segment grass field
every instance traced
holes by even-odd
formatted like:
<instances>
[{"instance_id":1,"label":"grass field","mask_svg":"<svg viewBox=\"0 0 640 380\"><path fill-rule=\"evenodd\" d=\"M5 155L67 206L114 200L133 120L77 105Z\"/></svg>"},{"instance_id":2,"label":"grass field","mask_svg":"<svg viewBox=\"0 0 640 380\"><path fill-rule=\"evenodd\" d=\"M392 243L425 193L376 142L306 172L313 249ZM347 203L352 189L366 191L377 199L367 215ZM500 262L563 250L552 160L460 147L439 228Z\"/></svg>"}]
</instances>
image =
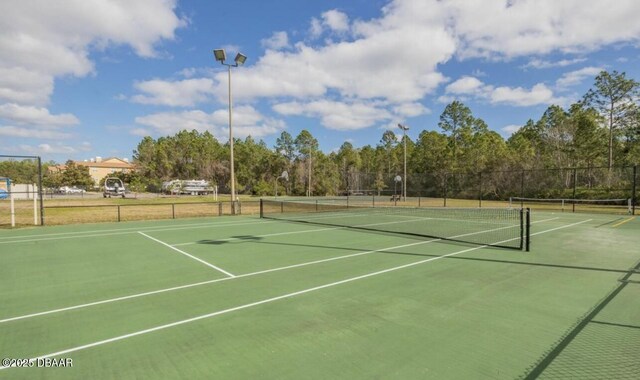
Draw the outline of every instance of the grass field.
<instances>
[{"instance_id":1,"label":"grass field","mask_svg":"<svg viewBox=\"0 0 640 380\"><path fill-rule=\"evenodd\" d=\"M148 193L130 194L128 198L102 198L101 194L89 193L83 195L44 197L45 225L58 225L84 223L147 220L205 217L232 214L228 195L220 195L217 202L212 196L168 196ZM425 197L409 197L404 201L392 201L389 196L351 196L350 201L355 204L382 206L427 207L510 207L509 201L431 198ZM34 225L34 205L32 200L16 200L15 205L15 217L17 226ZM575 206L575 212L588 213L603 213L623 215L627 214L629 208L625 205L601 205L579 204ZM573 205L556 202L534 202L532 203L523 203L522 207L529 207L536 211L559 212L573 212ZM257 215L259 198L241 195L242 215ZM8 200L1 200L0 205L0 228L10 228L10 206ZM295 197L280 197L279 199L298 199ZM512 206L520 207L520 202ZM324 196L313 199L326 199ZM335 197L343 200L347 197Z\"/></svg>"},{"instance_id":2,"label":"grass field","mask_svg":"<svg viewBox=\"0 0 640 380\"><path fill-rule=\"evenodd\" d=\"M640 218L621 215L555 213L533 212L531 252L348 229L262 219L246 216L59 226L0 231L0 358L51 358L72 360L72 368L0 368L0 378L111 378L115 379L198 378L357 378L510 379L521 378L640 379Z\"/></svg>"}]
</instances>

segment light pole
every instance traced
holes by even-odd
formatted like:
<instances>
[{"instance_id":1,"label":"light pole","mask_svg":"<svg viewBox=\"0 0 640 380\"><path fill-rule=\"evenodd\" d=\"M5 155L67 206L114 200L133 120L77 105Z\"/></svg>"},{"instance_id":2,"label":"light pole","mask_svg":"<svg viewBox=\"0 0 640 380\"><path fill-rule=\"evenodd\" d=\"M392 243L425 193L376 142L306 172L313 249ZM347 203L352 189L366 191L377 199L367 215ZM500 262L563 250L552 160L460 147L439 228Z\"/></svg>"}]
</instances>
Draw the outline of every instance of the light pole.
<instances>
[{"instance_id":1,"label":"light pole","mask_svg":"<svg viewBox=\"0 0 640 380\"><path fill-rule=\"evenodd\" d=\"M215 60L228 67L228 105L229 127L230 160L230 171L231 193L231 197L232 205L231 203L232 214L235 215L236 205L235 179L234 164L234 146L232 124L232 103L231 80L231 67L237 67L245 63L247 57L241 53L237 53L234 64L225 64L226 56L224 49L214 49L213 52Z\"/></svg>"},{"instance_id":2,"label":"light pole","mask_svg":"<svg viewBox=\"0 0 640 380\"><path fill-rule=\"evenodd\" d=\"M407 159L406 137L406 133L409 129L409 127L405 125L399 124L398 123L398 127L403 131L404 154L404 170L403 191L403 199L406 203L406 196L407 176L407 163L406 159Z\"/></svg>"}]
</instances>

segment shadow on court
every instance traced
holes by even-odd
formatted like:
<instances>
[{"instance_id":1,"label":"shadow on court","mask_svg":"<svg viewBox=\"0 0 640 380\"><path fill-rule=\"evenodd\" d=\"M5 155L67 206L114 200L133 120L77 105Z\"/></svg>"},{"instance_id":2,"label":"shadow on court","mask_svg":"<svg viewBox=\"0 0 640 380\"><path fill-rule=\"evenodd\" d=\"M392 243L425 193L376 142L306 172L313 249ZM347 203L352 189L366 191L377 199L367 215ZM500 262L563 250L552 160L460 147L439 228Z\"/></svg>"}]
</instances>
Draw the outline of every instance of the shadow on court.
<instances>
[{"instance_id":1,"label":"shadow on court","mask_svg":"<svg viewBox=\"0 0 640 380\"><path fill-rule=\"evenodd\" d=\"M626 274L633 273L636 269L627 269L605 268L581 266L534 262L495 259L475 257L455 256L448 256L444 259L471 261L489 263L509 264L551 268L603 272ZM248 235L239 235L223 240L199 240L198 244L220 245L230 243L252 242L262 244L280 246L288 246L310 248L315 248L321 250L331 249L332 250L346 251L355 253L368 251L367 249L335 246L282 242L273 242L265 241L263 237ZM441 257L444 255L439 255L424 253L405 252L394 250L388 250L382 251L370 250L380 254L386 254L412 256L427 258L430 257ZM478 247L478 245L469 244L465 244L457 242L446 241L447 244L468 247ZM498 249L506 253L516 253L511 249L491 247L494 249ZM430 240L426 238L423 240Z\"/></svg>"}]
</instances>

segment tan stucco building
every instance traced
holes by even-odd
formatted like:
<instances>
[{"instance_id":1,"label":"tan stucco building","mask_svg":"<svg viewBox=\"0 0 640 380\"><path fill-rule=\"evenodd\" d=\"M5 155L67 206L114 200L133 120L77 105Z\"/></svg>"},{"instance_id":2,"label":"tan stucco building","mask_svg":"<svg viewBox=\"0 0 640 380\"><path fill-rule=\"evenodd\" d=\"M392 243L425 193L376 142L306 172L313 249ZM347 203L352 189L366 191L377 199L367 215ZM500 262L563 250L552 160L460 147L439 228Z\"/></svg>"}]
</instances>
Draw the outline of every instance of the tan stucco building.
<instances>
[{"instance_id":1,"label":"tan stucco building","mask_svg":"<svg viewBox=\"0 0 640 380\"><path fill-rule=\"evenodd\" d=\"M114 173L121 172L127 173L134 170L134 165L124 159L113 157L102 159L99 157L95 157L97 158L86 161L74 161L77 166L87 166L89 169L89 173L93 179L96 186L98 186L101 180L107 176ZM50 170L57 170L62 171L66 169L66 165L57 165L54 167L50 167Z\"/></svg>"}]
</instances>

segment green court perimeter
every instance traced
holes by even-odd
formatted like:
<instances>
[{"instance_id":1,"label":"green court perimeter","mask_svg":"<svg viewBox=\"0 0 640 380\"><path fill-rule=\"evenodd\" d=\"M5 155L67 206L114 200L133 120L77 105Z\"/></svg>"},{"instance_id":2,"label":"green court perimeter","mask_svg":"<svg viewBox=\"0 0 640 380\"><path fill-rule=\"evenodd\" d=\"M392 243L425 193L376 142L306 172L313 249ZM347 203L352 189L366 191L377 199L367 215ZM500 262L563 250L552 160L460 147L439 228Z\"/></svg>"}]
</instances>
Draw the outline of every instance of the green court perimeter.
<instances>
[{"instance_id":1,"label":"green court perimeter","mask_svg":"<svg viewBox=\"0 0 640 380\"><path fill-rule=\"evenodd\" d=\"M242 217L63 226L0 231L0 357L19 359L47 357L72 359L72 368L0 368L0 378L156 379L160 378L279 379L390 379L396 379L640 378L640 218L628 216L533 212L530 252L352 229Z\"/></svg>"}]
</instances>

